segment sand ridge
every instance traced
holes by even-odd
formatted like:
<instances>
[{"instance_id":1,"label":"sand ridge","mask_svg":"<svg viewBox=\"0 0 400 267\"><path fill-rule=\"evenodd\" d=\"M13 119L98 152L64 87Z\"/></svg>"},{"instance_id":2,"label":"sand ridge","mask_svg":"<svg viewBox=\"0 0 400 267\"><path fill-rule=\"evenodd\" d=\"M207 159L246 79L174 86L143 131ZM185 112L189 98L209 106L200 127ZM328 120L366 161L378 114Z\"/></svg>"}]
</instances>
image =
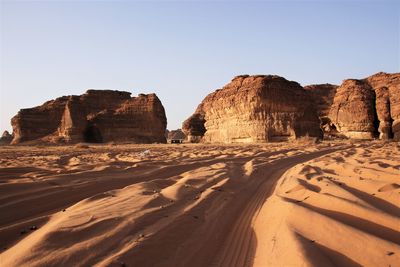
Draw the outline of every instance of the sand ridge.
<instances>
[{"instance_id":1,"label":"sand ridge","mask_svg":"<svg viewBox=\"0 0 400 267\"><path fill-rule=\"evenodd\" d=\"M392 265L399 260L399 186L400 148L394 143L375 142L371 144L338 142L319 144L280 143L245 145L106 145L83 147L2 147L0 165L0 231L2 252L0 262L6 266L66 266L189 266L355 266ZM39 229L30 230L33 225Z\"/></svg>"}]
</instances>

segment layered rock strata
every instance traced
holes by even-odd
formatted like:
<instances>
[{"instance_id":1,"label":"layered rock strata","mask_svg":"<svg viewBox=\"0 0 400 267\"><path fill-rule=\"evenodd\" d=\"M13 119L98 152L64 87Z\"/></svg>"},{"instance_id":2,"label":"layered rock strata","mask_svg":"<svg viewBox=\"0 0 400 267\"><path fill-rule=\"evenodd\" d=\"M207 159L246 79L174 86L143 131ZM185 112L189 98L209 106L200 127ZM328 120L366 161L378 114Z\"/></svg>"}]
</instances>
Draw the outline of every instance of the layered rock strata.
<instances>
[{"instance_id":1,"label":"layered rock strata","mask_svg":"<svg viewBox=\"0 0 400 267\"><path fill-rule=\"evenodd\" d=\"M365 139L375 138L400 140L400 74L378 73L362 80L351 79L345 80L337 90L334 100L328 116L339 132L350 138Z\"/></svg>"},{"instance_id":2,"label":"layered rock strata","mask_svg":"<svg viewBox=\"0 0 400 267\"><path fill-rule=\"evenodd\" d=\"M331 108L329 116L339 132L345 134L348 138L369 139L374 137L375 127L374 123L375 117L375 109L374 105L375 99L374 92L368 84L362 81L350 79L344 81L338 89L334 99L334 102Z\"/></svg>"},{"instance_id":3,"label":"layered rock strata","mask_svg":"<svg viewBox=\"0 0 400 267\"><path fill-rule=\"evenodd\" d=\"M252 142L264 142L276 140L285 140L289 138L297 138L303 136L322 137L322 132L319 126L319 120L311 96L299 84L274 75L259 75L253 76L244 75L235 77L228 85L208 95L197 108L194 114L183 123L183 130L188 137L189 141L196 142L219 142L230 143L239 142L243 143Z\"/></svg>"},{"instance_id":4,"label":"layered rock strata","mask_svg":"<svg viewBox=\"0 0 400 267\"><path fill-rule=\"evenodd\" d=\"M372 87L375 92L376 101L375 104L377 120L379 124L378 130L380 139L384 139L393 138L396 140L400 141L400 73L389 74L381 72L376 74L369 77L364 80L366 82Z\"/></svg>"},{"instance_id":5,"label":"layered rock strata","mask_svg":"<svg viewBox=\"0 0 400 267\"><path fill-rule=\"evenodd\" d=\"M82 142L93 142L126 141L140 143L166 142L164 134L166 127L166 118L164 109L161 102L155 94L141 95L131 98L131 93L127 92L108 90L88 90L85 94L78 96L65 96L49 101L38 107L20 110L16 116L11 121L14 132L13 144L34 140L71 143Z\"/></svg>"}]
</instances>

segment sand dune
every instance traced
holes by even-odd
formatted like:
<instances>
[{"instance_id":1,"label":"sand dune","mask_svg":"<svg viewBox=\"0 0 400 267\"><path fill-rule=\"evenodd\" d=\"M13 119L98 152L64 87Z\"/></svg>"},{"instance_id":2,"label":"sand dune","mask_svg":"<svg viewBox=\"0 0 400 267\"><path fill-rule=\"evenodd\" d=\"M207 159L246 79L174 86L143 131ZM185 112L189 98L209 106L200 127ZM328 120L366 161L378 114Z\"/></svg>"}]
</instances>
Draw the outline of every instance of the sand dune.
<instances>
[{"instance_id":1,"label":"sand dune","mask_svg":"<svg viewBox=\"0 0 400 267\"><path fill-rule=\"evenodd\" d=\"M400 260L400 149L396 143L373 142L366 143L324 142L320 144L280 143L253 145L119 145L52 147L0 147L0 227L0 266L396 266Z\"/></svg>"}]
</instances>

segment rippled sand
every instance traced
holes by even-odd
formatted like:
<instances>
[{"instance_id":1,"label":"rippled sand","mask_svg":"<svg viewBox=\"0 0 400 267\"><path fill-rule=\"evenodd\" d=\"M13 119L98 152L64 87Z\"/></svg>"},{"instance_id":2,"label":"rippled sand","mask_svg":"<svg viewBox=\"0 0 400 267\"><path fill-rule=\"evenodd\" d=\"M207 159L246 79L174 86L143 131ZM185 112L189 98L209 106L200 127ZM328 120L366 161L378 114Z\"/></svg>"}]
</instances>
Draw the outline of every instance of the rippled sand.
<instances>
[{"instance_id":1,"label":"rippled sand","mask_svg":"<svg viewBox=\"0 0 400 267\"><path fill-rule=\"evenodd\" d=\"M322 266L396 266L400 261L400 147L395 142L324 142L320 144L302 143L277 143L253 145L102 145L51 147L0 147L0 266Z\"/></svg>"}]
</instances>

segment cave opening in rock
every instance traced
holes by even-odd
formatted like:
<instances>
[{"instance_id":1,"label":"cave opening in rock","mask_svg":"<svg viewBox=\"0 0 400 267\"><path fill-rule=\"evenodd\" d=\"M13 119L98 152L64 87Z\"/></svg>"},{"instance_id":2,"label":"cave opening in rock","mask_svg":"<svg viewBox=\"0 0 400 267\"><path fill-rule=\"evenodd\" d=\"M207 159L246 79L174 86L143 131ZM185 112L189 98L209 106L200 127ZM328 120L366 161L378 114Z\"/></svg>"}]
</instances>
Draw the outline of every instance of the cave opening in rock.
<instances>
[{"instance_id":1,"label":"cave opening in rock","mask_svg":"<svg viewBox=\"0 0 400 267\"><path fill-rule=\"evenodd\" d=\"M84 141L90 143L102 143L103 141L103 139L100 131L98 127L94 124L88 124L83 134L84 140Z\"/></svg>"}]
</instances>

